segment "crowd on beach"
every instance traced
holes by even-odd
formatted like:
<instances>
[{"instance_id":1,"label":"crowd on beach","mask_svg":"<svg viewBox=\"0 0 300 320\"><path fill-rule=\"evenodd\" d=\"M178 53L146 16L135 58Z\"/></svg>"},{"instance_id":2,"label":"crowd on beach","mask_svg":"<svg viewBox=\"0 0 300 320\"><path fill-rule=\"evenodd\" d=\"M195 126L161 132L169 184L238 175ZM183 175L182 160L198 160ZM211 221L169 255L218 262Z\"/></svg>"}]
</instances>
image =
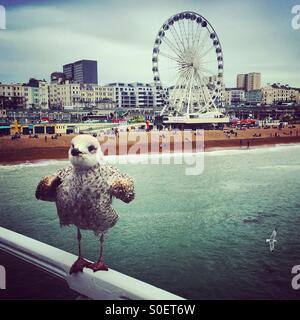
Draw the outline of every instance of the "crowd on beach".
<instances>
[{"instance_id":1,"label":"crowd on beach","mask_svg":"<svg viewBox=\"0 0 300 320\"><path fill-rule=\"evenodd\" d=\"M255 148L256 146L281 143L300 143L300 137L299 133L300 125L286 125L281 128L256 128L240 128L228 127L223 130L187 130L190 132L185 132L179 129L174 129L166 128L162 130L156 126L150 129L151 135L147 130L145 126L138 125L124 126L120 126L113 128L105 128L95 131L86 132L96 137L104 147L103 152L124 152L126 143L130 150L135 143L139 143L144 146L148 144L147 151L152 150L152 142L159 147L159 152L167 152L168 148L165 146L166 142L172 151L177 151L185 145L189 145L195 150L201 145L205 151L216 148L237 148L244 149ZM45 159L65 159L71 140L75 134L53 134L37 133L29 135L17 133L12 135L0 138L1 161L3 162ZM113 145L118 146L122 145L122 149ZM126 141L126 133L128 134Z\"/></svg>"}]
</instances>

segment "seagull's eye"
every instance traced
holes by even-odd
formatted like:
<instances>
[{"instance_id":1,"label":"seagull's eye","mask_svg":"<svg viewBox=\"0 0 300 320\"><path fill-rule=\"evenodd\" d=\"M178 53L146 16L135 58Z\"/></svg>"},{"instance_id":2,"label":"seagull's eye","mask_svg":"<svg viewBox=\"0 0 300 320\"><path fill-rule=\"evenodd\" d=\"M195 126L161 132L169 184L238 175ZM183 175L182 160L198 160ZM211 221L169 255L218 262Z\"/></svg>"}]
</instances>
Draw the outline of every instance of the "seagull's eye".
<instances>
[{"instance_id":1,"label":"seagull's eye","mask_svg":"<svg viewBox=\"0 0 300 320\"><path fill-rule=\"evenodd\" d=\"M96 149L96 147L92 145L91 145L88 147L88 151L91 152L95 151Z\"/></svg>"}]
</instances>

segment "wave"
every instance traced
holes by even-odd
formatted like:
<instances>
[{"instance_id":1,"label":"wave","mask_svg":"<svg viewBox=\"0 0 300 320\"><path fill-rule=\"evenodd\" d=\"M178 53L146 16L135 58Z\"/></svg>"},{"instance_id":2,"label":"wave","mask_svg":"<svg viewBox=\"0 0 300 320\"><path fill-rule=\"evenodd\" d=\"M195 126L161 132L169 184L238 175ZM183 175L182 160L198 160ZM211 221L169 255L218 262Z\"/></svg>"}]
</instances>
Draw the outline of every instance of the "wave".
<instances>
[{"instance_id":1,"label":"wave","mask_svg":"<svg viewBox=\"0 0 300 320\"><path fill-rule=\"evenodd\" d=\"M119 155L109 155L104 157L106 163L112 163L121 164L134 163L144 163L142 162L149 163L148 160L153 160L181 158L187 159L188 158L203 157L204 153L200 152L198 153L172 153L158 154L160 153L154 154L145 154ZM69 160L39 160L35 161L28 161L21 163L10 164L0 165L0 170L13 170L25 168L38 167L50 166L55 165L65 165L69 164Z\"/></svg>"},{"instance_id":2,"label":"wave","mask_svg":"<svg viewBox=\"0 0 300 320\"><path fill-rule=\"evenodd\" d=\"M2 171L9 170L14 170L26 168L35 167L42 167L52 165L63 164L67 164L68 162L68 160L39 160L35 161L28 161L21 163L14 164L0 165L0 170L4 170Z\"/></svg>"},{"instance_id":3,"label":"wave","mask_svg":"<svg viewBox=\"0 0 300 320\"><path fill-rule=\"evenodd\" d=\"M289 165L279 165L265 166L257 167L257 169L265 170L272 169L270 170L278 169L282 170L286 169L293 170L299 170L300 168L300 164L291 164Z\"/></svg>"},{"instance_id":4,"label":"wave","mask_svg":"<svg viewBox=\"0 0 300 320\"><path fill-rule=\"evenodd\" d=\"M255 154L255 153L260 154L274 152L278 152L285 151L289 149L291 149L300 150L300 144L276 144L274 145L267 145L251 147L251 145L249 149L244 148L240 149L241 148L229 149L222 148L218 149L212 149L205 152L205 156L211 157L212 156L227 156L234 155Z\"/></svg>"}]
</instances>

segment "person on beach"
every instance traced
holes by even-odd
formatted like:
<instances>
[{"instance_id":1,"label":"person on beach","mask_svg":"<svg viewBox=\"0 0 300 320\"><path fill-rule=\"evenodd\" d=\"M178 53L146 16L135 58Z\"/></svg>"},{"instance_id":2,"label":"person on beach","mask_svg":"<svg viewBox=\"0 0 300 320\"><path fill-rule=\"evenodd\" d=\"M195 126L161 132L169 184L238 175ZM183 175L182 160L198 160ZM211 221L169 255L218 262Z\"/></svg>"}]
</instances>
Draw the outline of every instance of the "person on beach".
<instances>
[{"instance_id":1,"label":"person on beach","mask_svg":"<svg viewBox=\"0 0 300 320\"><path fill-rule=\"evenodd\" d=\"M250 142L251 141L247 140L247 148L248 150L250 146Z\"/></svg>"},{"instance_id":2,"label":"person on beach","mask_svg":"<svg viewBox=\"0 0 300 320\"><path fill-rule=\"evenodd\" d=\"M47 136L45 134L45 142L47 142Z\"/></svg>"},{"instance_id":3,"label":"person on beach","mask_svg":"<svg viewBox=\"0 0 300 320\"><path fill-rule=\"evenodd\" d=\"M243 145L243 141L241 140L240 140L240 147L241 149Z\"/></svg>"}]
</instances>

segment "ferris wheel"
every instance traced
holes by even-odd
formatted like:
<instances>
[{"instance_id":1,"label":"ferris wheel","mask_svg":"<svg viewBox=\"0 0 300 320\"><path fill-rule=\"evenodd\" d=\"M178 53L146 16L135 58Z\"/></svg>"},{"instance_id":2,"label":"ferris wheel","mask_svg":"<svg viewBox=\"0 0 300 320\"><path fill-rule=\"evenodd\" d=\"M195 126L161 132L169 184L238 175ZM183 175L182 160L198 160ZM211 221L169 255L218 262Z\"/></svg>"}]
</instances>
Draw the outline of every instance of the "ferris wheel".
<instances>
[{"instance_id":1,"label":"ferris wheel","mask_svg":"<svg viewBox=\"0 0 300 320\"><path fill-rule=\"evenodd\" d=\"M173 15L161 27L156 37L153 50L152 61L152 69L156 88L160 95L163 101L163 106L161 114L178 115L202 114L202 113L218 111L221 101L221 90L223 83L223 70L224 66L222 48L216 32L209 22L202 16L193 12L188 11Z\"/></svg>"}]
</instances>

